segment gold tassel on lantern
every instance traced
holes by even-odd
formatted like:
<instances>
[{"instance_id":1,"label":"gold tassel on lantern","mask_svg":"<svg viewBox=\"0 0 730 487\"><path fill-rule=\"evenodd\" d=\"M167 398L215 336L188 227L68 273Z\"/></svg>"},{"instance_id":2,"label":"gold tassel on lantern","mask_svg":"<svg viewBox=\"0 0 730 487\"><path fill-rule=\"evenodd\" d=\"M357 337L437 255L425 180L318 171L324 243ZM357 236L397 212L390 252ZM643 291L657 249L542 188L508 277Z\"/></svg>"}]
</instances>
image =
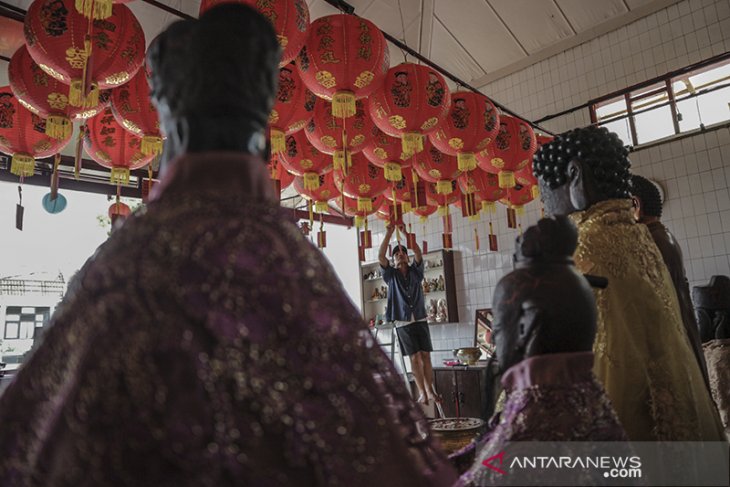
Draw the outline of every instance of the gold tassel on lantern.
<instances>
[{"instance_id":1,"label":"gold tassel on lantern","mask_svg":"<svg viewBox=\"0 0 730 487\"><path fill-rule=\"evenodd\" d=\"M516 183L514 172L510 171L500 171L498 174L498 181L499 187L504 189L507 188L511 188L515 187Z\"/></svg>"},{"instance_id":2,"label":"gold tassel on lantern","mask_svg":"<svg viewBox=\"0 0 730 487\"><path fill-rule=\"evenodd\" d=\"M384 166L384 176L387 181L395 182L399 182L403 177L400 164L393 162L387 162Z\"/></svg>"},{"instance_id":3,"label":"gold tassel on lantern","mask_svg":"<svg viewBox=\"0 0 730 487\"><path fill-rule=\"evenodd\" d=\"M420 222L424 224L427 222L428 218L427 216L420 216ZM425 230L424 231L425 233Z\"/></svg>"},{"instance_id":4,"label":"gold tassel on lantern","mask_svg":"<svg viewBox=\"0 0 730 487\"><path fill-rule=\"evenodd\" d=\"M26 154L17 153L12 156L11 163L11 173L20 177L30 177L34 175L35 171L35 161L33 157Z\"/></svg>"},{"instance_id":5,"label":"gold tassel on lantern","mask_svg":"<svg viewBox=\"0 0 730 487\"><path fill-rule=\"evenodd\" d=\"M403 213L409 213L412 209L411 203L407 201L404 201L401 205Z\"/></svg>"},{"instance_id":6,"label":"gold tassel on lantern","mask_svg":"<svg viewBox=\"0 0 730 487\"><path fill-rule=\"evenodd\" d=\"M82 79L75 79L71 81L69 92L69 103L71 106L78 107L92 108L99 105L99 89L97 83L92 83L88 93L84 94L83 83Z\"/></svg>"},{"instance_id":7,"label":"gold tassel on lantern","mask_svg":"<svg viewBox=\"0 0 730 487\"><path fill-rule=\"evenodd\" d=\"M477 166L477 161L474 153L468 152L459 152L457 155L458 169L463 172L474 170Z\"/></svg>"},{"instance_id":8,"label":"gold tassel on lantern","mask_svg":"<svg viewBox=\"0 0 730 487\"><path fill-rule=\"evenodd\" d=\"M320 186L320 182L319 175L313 172L306 172L303 176L303 185L306 190L317 190Z\"/></svg>"},{"instance_id":9,"label":"gold tassel on lantern","mask_svg":"<svg viewBox=\"0 0 730 487\"><path fill-rule=\"evenodd\" d=\"M369 198L358 198L357 201L358 212L372 212L373 208L372 207L372 200Z\"/></svg>"},{"instance_id":10,"label":"gold tassel on lantern","mask_svg":"<svg viewBox=\"0 0 730 487\"><path fill-rule=\"evenodd\" d=\"M129 184L130 172L129 168L125 167L112 167L110 175L110 182L114 184L125 184L125 185Z\"/></svg>"},{"instance_id":11,"label":"gold tassel on lantern","mask_svg":"<svg viewBox=\"0 0 730 487\"><path fill-rule=\"evenodd\" d=\"M441 216L447 216L449 213L448 209L448 205L442 205L438 207L438 215Z\"/></svg>"},{"instance_id":12,"label":"gold tassel on lantern","mask_svg":"<svg viewBox=\"0 0 730 487\"><path fill-rule=\"evenodd\" d=\"M334 169L342 170L346 175L347 168L352 167L352 162L351 155L350 151L336 150L333 154L333 159Z\"/></svg>"},{"instance_id":13,"label":"gold tassel on lantern","mask_svg":"<svg viewBox=\"0 0 730 487\"><path fill-rule=\"evenodd\" d=\"M87 18L91 18L101 20L109 18L112 14L112 0L75 0L75 6L77 11Z\"/></svg>"},{"instance_id":14,"label":"gold tassel on lantern","mask_svg":"<svg viewBox=\"0 0 730 487\"><path fill-rule=\"evenodd\" d=\"M533 199L538 199L540 196L540 191L538 185L533 185L531 188L531 192Z\"/></svg>"},{"instance_id":15,"label":"gold tassel on lantern","mask_svg":"<svg viewBox=\"0 0 730 487\"><path fill-rule=\"evenodd\" d=\"M46 125L45 134L54 139L61 140L69 138L73 129L72 121L66 116L62 115L50 115L46 120Z\"/></svg>"},{"instance_id":16,"label":"gold tassel on lantern","mask_svg":"<svg viewBox=\"0 0 730 487\"><path fill-rule=\"evenodd\" d=\"M524 216L525 212L524 207L523 205L519 205L514 207L515 212L517 216Z\"/></svg>"},{"instance_id":17,"label":"gold tassel on lantern","mask_svg":"<svg viewBox=\"0 0 730 487\"><path fill-rule=\"evenodd\" d=\"M315 211L318 213L327 213L329 210L329 206L327 201L316 201L315 204Z\"/></svg>"},{"instance_id":18,"label":"gold tassel on lantern","mask_svg":"<svg viewBox=\"0 0 730 487\"><path fill-rule=\"evenodd\" d=\"M488 201L482 201L481 203L482 211L490 213L495 213L496 211L496 205L494 202Z\"/></svg>"},{"instance_id":19,"label":"gold tassel on lantern","mask_svg":"<svg viewBox=\"0 0 730 487\"><path fill-rule=\"evenodd\" d=\"M423 135L419 133L415 132L409 132L402 135L402 151L407 154L414 154L423 151Z\"/></svg>"},{"instance_id":20,"label":"gold tassel on lantern","mask_svg":"<svg viewBox=\"0 0 730 487\"><path fill-rule=\"evenodd\" d=\"M154 154L158 155L162 153L163 147L163 142L161 137L155 136L148 136L146 135L142 137L140 151L145 155L150 155Z\"/></svg>"},{"instance_id":21,"label":"gold tassel on lantern","mask_svg":"<svg viewBox=\"0 0 730 487\"><path fill-rule=\"evenodd\" d=\"M286 147L285 134L283 131L273 128L271 128L270 132L271 152L275 154L282 153L285 151Z\"/></svg>"},{"instance_id":22,"label":"gold tassel on lantern","mask_svg":"<svg viewBox=\"0 0 730 487\"><path fill-rule=\"evenodd\" d=\"M478 232L477 228L475 226L474 231L475 249L478 252L480 249L480 244Z\"/></svg>"},{"instance_id":23,"label":"gold tassel on lantern","mask_svg":"<svg viewBox=\"0 0 730 487\"><path fill-rule=\"evenodd\" d=\"M436 184L436 190L438 194L442 194L447 195L452 193L453 187L452 189L452 184L450 180L439 180Z\"/></svg>"},{"instance_id":24,"label":"gold tassel on lantern","mask_svg":"<svg viewBox=\"0 0 730 487\"><path fill-rule=\"evenodd\" d=\"M363 222L367 221L365 217L361 216L357 215L359 216L355 216L354 220L356 228L360 228L363 226Z\"/></svg>"},{"instance_id":25,"label":"gold tassel on lantern","mask_svg":"<svg viewBox=\"0 0 730 487\"><path fill-rule=\"evenodd\" d=\"M356 99L354 93L347 91L337 91L332 98L332 116L339 118L347 118L355 115L356 111Z\"/></svg>"}]
</instances>

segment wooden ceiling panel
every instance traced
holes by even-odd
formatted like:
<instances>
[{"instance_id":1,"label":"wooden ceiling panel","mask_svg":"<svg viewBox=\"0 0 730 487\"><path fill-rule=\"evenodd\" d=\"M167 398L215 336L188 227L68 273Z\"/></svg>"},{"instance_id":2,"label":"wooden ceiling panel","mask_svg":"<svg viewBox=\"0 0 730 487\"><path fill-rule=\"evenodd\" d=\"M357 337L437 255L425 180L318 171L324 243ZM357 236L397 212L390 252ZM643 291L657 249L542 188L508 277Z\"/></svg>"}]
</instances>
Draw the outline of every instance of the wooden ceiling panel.
<instances>
[{"instance_id":1,"label":"wooden ceiling panel","mask_svg":"<svg viewBox=\"0 0 730 487\"><path fill-rule=\"evenodd\" d=\"M628 10L622 0L555 0L558 5L572 26L577 32L581 32L606 21L616 16L626 13Z\"/></svg>"},{"instance_id":2,"label":"wooden ceiling panel","mask_svg":"<svg viewBox=\"0 0 730 487\"><path fill-rule=\"evenodd\" d=\"M574 35L572 28L555 3L550 0L535 1L531 0L489 0L489 4L493 7L496 13L506 25L527 53L532 54L548 46Z\"/></svg>"}]
</instances>

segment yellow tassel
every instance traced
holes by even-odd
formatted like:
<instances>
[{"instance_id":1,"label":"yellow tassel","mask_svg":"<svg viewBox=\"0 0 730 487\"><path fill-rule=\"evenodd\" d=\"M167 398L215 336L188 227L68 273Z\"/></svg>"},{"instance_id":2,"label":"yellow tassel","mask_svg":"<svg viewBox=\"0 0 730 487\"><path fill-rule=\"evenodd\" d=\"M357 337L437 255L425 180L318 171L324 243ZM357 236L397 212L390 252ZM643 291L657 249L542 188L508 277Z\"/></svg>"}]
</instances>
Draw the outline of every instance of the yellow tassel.
<instances>
[{"instance_id":1,"label":"yellow tassel","mask_svg":"<svg viewBox=\"0 0 730 487\"><path fill-rule=\"evenodd\" d=\"M125 167L112 167L110 175L110 182L113 184L129 184L130 172L129 168Z\"/></svg>"},{"instance_id":2,"label":"yellow tassel","mask_svg":"<svg viewBox=\"0 0 730 487\"><path fill-rule=\"evenodd\" d=\"M90 87L89 91L86 95L86 99L83 106L87 108L93 108L98 106L100 102L99 98L100 92L97 83L92 83Z\"/></svg>"},{"instance_id":3,"label":"yellow tassel","mask_svg":"<svg viewBox=\"0 0 730 487\"><path fill-rule=\"evenodd\" d=\"M332 116L339 118L347 118L355 115L356 111L356 99L354 93L347 91L337 91L332 98Z\"/></svg>"},{"instance_id":4,"label":"yellow tassel","mask_svg":"<svg viewBox=\"0 0 730 487\"><path fill-rule=\"evenodd\" d=\"M416 171L414 169L412 172L412 176L414 185L419 182L419 178Z\"/></svg>"},{"instance_id":5,"label":"yellow tassel","mask_svg":"<svg viewBox=\"0 0 730 487\"><path fill-rule=\"evenodd\" d=\"M479 221L480 220L480 216L479 213L476 213L476 214L469 216L468 219L473 222Z\"/></svg>"},{"instance_id":6,"label":"yellow tassel","mask_svg":"<svg viewBox=\"0 0 730 487\"><path fill-rule=\"evenodd\" d=\"M282 153L286 150L285 134L283 131L273 128L271 128L270 133L271 149L272 153Z\"/></svg>"},{"instance_id":7,"label":"yellow tassel","mask_svg":"<svg viewBox=\"0 0 730 487\"><path fill-rule=\"evenodd\" d=\"M73 128L71 120L67 116L61 115L50 115L46 120L46 127L45 134L54 139L61 140L69 138L71 135Z\"/></svg>"},{"instance_id":8,"label":"yellow tassel","mask_svg":"<svg viewBox=\"0 0 730 487\"><path fill-rule=\"evenodd\" d=\"M427 216L420 216L420 221L423 225L424 224L427 222L428 218Z\"/></svg>"},{"instance_id":9,"label":"yellow tassel","mask_svg":"<svg viewBox=\"0 0 730 487\"><path fill-rule=\"evenodd\" d=\"M439 180L436 184L436 189L438 194L442 194L447 195L452 193L452 184L450 180Z\"/></svg>"},{"instance_id":10,"label":"yellow tassel","mask_svg":"<svg viewBox=\"0 0 730 487\"><path fill-rule=\"evenodd\" d=\"M11 173L21 177L30 177L34 175L35 171L35 161L33 157L29 155L20 153L17 153L12 156L11 163Z\"/></svg>"},{"instance_id":11,"label":"yellow tassel","mask_svg":"<svg viewBox=\"0 0 730 487\"><path fill-rule=\"evenodd\" d=\"M346 173L345 159L347 163L347 168L351 167L352 163L351 154L349 151L336 150L333 155L333 160L334 168L341 170Z\"/></svg>"},{"instance_id":12,"label":"yellow tassel","mask_svg":"<svg viewBox=\"0 0 730 487\"><path fill-rule=\"evenodd\" d=\"M402 135L402 151L407 154L414 154L423 151L423 135L419 133L415 132L408 132Z\"/></svg>"},{"instance_id":13,"label":"yellow tassel","mask_svg":"<svg viewBox=\"0 0 730 487\"><path fill-rule=\"evenodd\" d=\"M477 161L474 153L468 152L461 152L457 154L458 169L463 172L474 170L477 166Z\"/></svg>"},{"instance_id":14,"label":"yellow tassel","mask_svg":"<svg viewBox=\"0 0 730 487\"><path fill-rule=\"evenodd\" d=\"M73 79L70 84L69 93L69 105L76 107L80 107L84 105L83 81L79 79Z\"/></svg>"},{"instance_id":15,"label":"yellow tassel","mask_svg":"<svg viewBox=\"0 0 730 487\"><path fill-rule=\"evenodd\" d=\"M329 206L327 201L316 201L315 204L315 211L318 213L328 213L329 209Z\"/></svg>"},{"instance_id":16,"label":"yellow tassel","mask_svg":"<svg viewBox=\"0 0 730 487\"><path fill-rule=\"evenodd\" d=\"M476 227L475 229L474 227L475 250L478 251L480 250L480 244L478 232Z\"/></svg>"},{"instance_id":17,"label":"yellow tassel","mask_svg":"<svg viewBox=\"0 0 730 487\"><path fill-rule=\"evenodd\" d=\"M444 206L446 205L442 206L439 206L438 209L438 215L441 216L447 216L448 214L448 206Z\"/></svg>"},{"instance_id":18,"label":"yellow tassel","mask_svg":"<svg viewBox=\"0 0 730 487\"><path fill-rule=\"evenodd\" d=\"M500 188L511 188L515 187L516 183L514 172L510 171L500 171L498 174L498 183Z\"/></svg>"},{"instance_id":19,"label":"yellow tassel","mask_svg":"<svg viewBox=\"0 0 730 487\"><path fill-rule=\"evenodd\" d=\"M517 205L519 206L514 206L513 208L515 211L517 216L524 216L525 212L524 206L522 205Z\"/></svg>"},{"instance_id":20,"label":"yellow tassel","mask_svg":"<svg viewBox=\"0 0 730 487\"><path fill-rule=\"evenodd\" d=\"M482 210L483 211L490 213L496 213L496 205L494 202L488 201L483 201L481 202Z\"/></svg>"},{"instance_id":21,"label":"yellow tassel","mask_svg":"<svg viewBox=\"0 0 730 487\"><path fill-rule=\"evenodd\" d=\"M365 217L361 216L355 216L354 221L357 228L361 228L362 227L365 220Z\"/></svg>"},{"instance_id":22,"label":"yellow tassel","mask_svg":"<svg viewBox=\"0 0 730 487\"><path fill-rule=\"evenodd\" d=\"M162 153L163 146L163 142L161 137L155 136L148 136L146 135L142 137L140 151L145 155L151 155L153 154L158 155Z\"/></svg>"},{"instance_id":23,"label":"yellow tassel","mask_svg":"<svg viewBox=\"0 0 730 487\"><path fill-rule=\"evenodd\" d=\"M77 11L87 18L90 18L102 20L112 16L112 0L76 0L75 4ZM91 16L93 11L93 17Z\"/></svg>"},{"instance_id":24,"label":"yellow tassel","mask_svg":"<svg viewBox=\"0 0 730 487\"><path fill-rule=\"evenodd\" d=\"M359 213L360 212L372 212L372 200L369 198L358 198L357 203Z\"/></svg>"},{"instance_id":25,"label":"yellow tassel","mask_svg":"<svg viewBox=\"0 0 730 487\"><path fill-rule=\"evenodd\" d=\"M395 162L387 162L384 166L384 176L387 181L397 182L401 181L403 177L400 164Z\"/></svg>"},{"instance_id":26,"label":"yellow tassel","mask_svg":"<svg viewBox=\"0 0 730 487\"><path fill-rule=\"evenodd\" d=\"M531 187L531 192L533 199L538 199L540 196L540 191L538 185L535 185Z\"/></svg>"},{"instance_id":27,"label":"yellow tassel","mask_svg":"<svg viewBox=\"0 0 730 487\"><path fill-rule=\"evenodd\" d=\"M312 172L306 172L303 176L303 181L304 189L309 190L317 190L320 186L319 174Z\"/></svg>"},{"instance_id":28,"label":"yellow tassel","mask_svg":"<svg viewBox=\"0 0 730 487\"><path fill-rule=\"evenodd\" d=\"M411 203L407 201L406 201L401 204L403 213L407 213L411 211L412 209Z\"/></svg>"}]
</instances>

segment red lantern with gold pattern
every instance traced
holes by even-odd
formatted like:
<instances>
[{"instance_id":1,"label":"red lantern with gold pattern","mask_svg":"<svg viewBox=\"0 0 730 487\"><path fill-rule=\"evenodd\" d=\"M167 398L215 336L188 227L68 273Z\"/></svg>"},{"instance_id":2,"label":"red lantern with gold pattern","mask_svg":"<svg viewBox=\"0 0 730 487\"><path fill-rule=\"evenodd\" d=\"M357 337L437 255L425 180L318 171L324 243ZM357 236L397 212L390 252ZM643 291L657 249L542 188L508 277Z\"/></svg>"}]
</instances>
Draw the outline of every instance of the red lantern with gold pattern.
<instances>
[{"instance_id":1,"label":"red lantern with gold pattern","mask_svg":"<svg viewBox=\"0 0 730 487\"><path fill-rule=\"evenodd\" d=\"M280 68L279 83L275 104L269 116L269 124L272 152L278 153L285 150L285 136L295 133L305 127L312 117L316 100L315 95L306 88L293 63Z\"/></svg>"},{"instance_id":2,"label":"red lantern with gold pattern","mask_svg":"<svg viewBox=\"0 0 730 487\"><path fill-rule=\"evenodd\" d=\"M314 112L312 119L307 125L304 131L311 144L323 153L332 154L335 169L343 169L346 163L348 168L352 163L352 154L360 153L368 143L372 134L373 125L366 109L364 100L356 100L356 111L353 117L337 118L333 113L333 104L320 99L315 105Z\"/></svg>"},{"instance_id":3,"label":"red lantern with gold pattern","mask_svg":"<svg viewBox=\"0 0 730 487\"><path fill-rule=\"evenodd\" d=\"M429 135L430 142L440 151L448 155L457 156L458 166L461 171L471 171L477 167L476 153L485 149L492 140L497 136L499 129L499 115L495 106L487 97L481 94L472 92L456 92L451 94L451 107L449 112L437 129Z\"/></svg>"},{"instance_id":4,"label":"red lantern with gold pattern","mask_svg":"<svg viewBox=\"0 0 730 487\"><path fill-rule=\"evenodd\" d=\"M283 153L279 154L281 164L285 167L287 171L297 176L302 178L304 187L308 190L315 190L319 188L320 180L320 176L332 170L332 162L330 156L320 151L313 146L302 131L286 136L286 149Z\"/></svg>"},{"instance_id":5,"label":"red lantern with gold pattern","mask_svg":"<svg viewBox=\"0 0 730 487\"><path fill-rule=\"evenodd\" d=\"M530 124L520 119L503 114L500 118L500 127L498 135L488 147L477 154L477 159L480 167L487 172L497 173L499 177L499 185L503 188L510 188L516 185L515 173L529 164L536 149L536 139Z\"/></svg>"},{"instance_id":6,"label":"red lantern with gold pattern","mask_svg":"<svg viewBox=\"0 0 730 487\"><path fill-rule=\"evenodd\" d=\"M292 184L295 178L295 176L287 171L281 163L280 160L279 155L273 154L267 166L272 180L278 181L278 190L282 191Z\"/></svg>"},{"instance_id":7,"label":"red lantern with gold pattern","mask_svg":"<svg viewBox=\"0 0 730 487\"><path fill-rule=\"evenodd\" d=\"M451 190L452 186L451 181L456 180L461 173L458 168L458 163L456 157L444 154L439 151L426 139L424 142L424 151L418 153L412 156L410 160L412 165L419 177L427 182L434 183L439 193L448 194Z\"/></svg>"},{"instance_id":8,"label":"red lantern with gold pattern","mask_svg":"<svg viewBox=\"0 0 730 487\"><path fill-rule=\"evenodd\" d=\"M155 154L145 155L141 152L142 139L123 128L116 120L110 107L103 112L87 121L84 137L84 147L88 155L100 165L111 169L110 182L128 184L131 170L138 169L150 163L154 158Z\"/></svg>"},{"instance_id":9,"label":"red lantern with gold pattern","mask_svg":"<svg viewBox=\"0 0 730 487\"><path fill-rule=\"evenodd\" d=\"M524 185L529 185L531 189L534 198L537 199L539 196L539 188L537 178L534 176L532 160L530 158L530 162L522 169L515 174L516 184ZM555 138L542 135L536 135L537 144L537 148L551 141Z\"/></svg>"},{"instance_id":10,"label":"red lantern with gold pattern","mask_svg":"<svg viewBox=\"0 0 730 487\"><path fill-rule=\"evenodd\" d=\"M388 182L384 179L383 170L372 164L361 154L355 154L353 157L353 164L346 174L339 170L334 170L334 175L336 184L343 194L353 198L357 198L360 205L360 210L369 211L372 209L370 199L383 193L389 187Z\"/></svg>"},{"instance_id":11,"label":"red lantern with gold pattern","mask_svg":"<svg viewBox=\"0 0 730 487\"><path fill-rule=\"evenodd\" d=\"M328 211L328 201L340 196L340 192L336 186L332 171L328 173L318 176L318 185L316 189L310 189L305 187L303 178L299 177L295 177L294 182L294 189L305 198L314 202L316 212L324 212Z\"/></svg>"},{"instance_id":12,"label":"red lantern with gold pattern","mask_svg":"<svg viewBox=\"0 0 730 487\"><path fill-rule=\"evenodd\" d=\"M304 44L307 34L307 29L310 24L310 16L308 6L305 0L202 0L200 5L199 16L214 6L226 3L237 3L249 5L257 10L272 22L279 44L282 50L282 56L279 66L284 67L296 58Z\"/></svg>"},{"instance_id":13,"label":"red lantern with gold pattern","mask_svg":"<svg viewBox=\"0 0 730 487\"><path fill-rule=\"evenodd\" d=\"M69 103L73 106L93 107L98 105L99 89L116 87L129 81L137 72L144 62L145 48L145 37L141 26L129 8L124 5L113 4L111 16L103 20L91 21L76 10L72 0L35 0L30 6L25 17L25 34L28 50L33 58L44 71L70 86Z\"/></svg>"},{"instance_id":14,"label":"red lantern with gold pattern","mask_svg":"<svg viewBox=\"0 0 730 487\"><path fill-rule=\"evenodd\" d=\"M476 170L467 172L460 175L458 179L460 190L465 194L469 194L476 193L478 201L491 202L495 202L505 197L507 193L507 190L499 187L497 174L489 173L480 169Z\"/></svg>"},{"instance_id":15,"label":"red lantern with gold pattern","mask_svg":"<svg viewBox=\"0 0 730 487\"><path fill-rule=\"evenodd\" d=\"M162 153L163 145L163 139L160 130L160 124L157 111L152 102L149 93L149 87L146 69L140 69L134 77L126 84L113 90L111 103L113 113L117 121L126 129L142 139L141 152L145 155L158 155Z\"/></svg>"},{"instance_id":16,"label":"red lantern with gold pattern","mask_svg":"<svg viewBox=\"0 0 730 487\"><path fill-rule=\"evenodd\" d=\"M343 118L355 115L356 111L355 101L370 95L380 87L389 65L388 49L382 32L371 22L363 18L345 14L324 16L312 22L304 45L297 59L296 64L307 87L319 97L332 102L334 117Z\"/></svg>"},{"instance_id":17,"label":"red lantern with gold pattern","mask_svg":"<svg viewBox=\"0 0 730 487\"><path fill-rule=\"evenodd\" d=\"M72 120L91 117L103 110L102 104L90 109L86 109L82 107L72 107L69 103L69 87L49 75L39 67L37 63L33 60L25 46L21 46L15 53L11 59L8 68L8 75L11 89L21 104L34 113L46 119L46 132L50 137L63 140L69 137L73 130Z\"/></svg>"},{"instance_id":18,"label":"red lantern with gold pattern","mask_svg":"<svg viewBox=\"0 0 730 487\"><path fill-rule=\"evenodd\" d=\"M507 195L503 198L500 201L517 212L517 214L522 214L524 205L525 205L534 200L531 185L522 185L518 184L507 190Z\"/></svg>"},{"instance_id":19,"label":"red lantern with gold pattern","mask_svg":"<svg viewBox=\"0 0 730 487\"><path fill-rule=\"evenodd\" d=\"M351 198L346 196L342 196L334 199L333 202L337 208L341 209L345 215L355 217L355 223L357 227L360 227L366 220L368 216L376 213L379 208L386 202L382 195L378 195L369 199L369 203L368 205L361 205L359 198ZM360 209L364 206L370 209ZM343 206L343 199L344 201L344 209Z\"/></svg>"},{"instance_id":20,"label":"red lantern with gold pattern","mask_svg":"<svg viewBox=\"0 0 730 487\"><path fill-rule=\"evenodd\" d=\"M447 194L439 192L436 188L436 184L432 183L425 183L427 204L438 207L441 215L448 213L447 208L448 206L457 202L460 200L462 194L456 180L448 181L451 186L451 191Z\"/></svg>"},{"instance_id":21,"label":"red lantern with gold pattern","mask_svg":"<svg viewBox=\"0 0 730 487\"><path fill-rule=\"evenodd\" d=\"M391 183L390 188L386 189L383 194L386 199L392 202L393 200L404 205L404 211L407 212L415 205L412 205L413 193L413 178L412 171L409 167L402 170L402 177L400 181Z\"/></svg>"},{"instance_id":22,"label":"red lantern with gold pattern","mask_svg":"<svg viewBox=\"0 0 730 487\"><path fill-rule=\"evenodd\" d=\"M424 147L424 135L434 131L447 115L451 104L449 89L443 77L430 67L408 63L403 63L390 69L387 73L382 87L370 97L370 112L374 122L384 133L402 138L402 149L404 153L420 153Z\"/></svg>"},{"instance_id":23,"label":"red lantern with gold pattern","mask_svg":"<svg viewBox=\"0 0 730 487\"><path fill-rule=\"evenodd\" d=\"M437 211L438 207L437 205L427 204L413 209L414 214L418 215L423 223L429 216L433 214Z\"/></svg>"},{"instance_id":24,"label":"red lantern with gold pattern","mask_svg":"<svg viewBox=\"0 0 730 487\"><path fill-rule=\"evenodd\" d=\"M13 94L9 86L0 88L0 152L11 156L11 173L23 177L29 177L34 175L35 159L51 156L61 151L70 141L71 135L63 139L55 139L46 134L46 121L42 118L25 108Z\"/></svg>"},{"instance_id":25,"label":"red lantern with gold pattern","mask_svg":"<svg viewBox=\"0 0 730 487\"><path fill-rule=\"evenodd\" d=\"M373 125L371 141L363 148L363 153L368 159L373 164L384 169L385 180L396 182L402 180L402 168L410 166L409 155L403 154L401 141L397 138L388 135ZM407 156L404 161L403 156Z\"/></svg>"}]
</instances>

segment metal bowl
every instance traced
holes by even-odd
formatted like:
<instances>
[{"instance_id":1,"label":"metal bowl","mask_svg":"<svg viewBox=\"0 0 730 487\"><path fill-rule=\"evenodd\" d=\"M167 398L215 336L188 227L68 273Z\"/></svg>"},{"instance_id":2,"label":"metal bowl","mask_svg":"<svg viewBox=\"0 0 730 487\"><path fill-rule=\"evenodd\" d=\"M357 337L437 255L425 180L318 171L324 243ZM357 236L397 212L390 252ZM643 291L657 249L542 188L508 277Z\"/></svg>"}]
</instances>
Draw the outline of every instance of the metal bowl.
<instances>
[{"instance_id":1,"label":"metal bowl","mask_svg":"<svg viewBox=\"0 0 730 487\"><path fill-rule=\"evenodd\" d=\"M482 352L479 347L466 347L464 348L460 348L453 351L454 356L462 363L468 365L474 365L478 361L480 357Z\"/></svg>"}]
</instances>

